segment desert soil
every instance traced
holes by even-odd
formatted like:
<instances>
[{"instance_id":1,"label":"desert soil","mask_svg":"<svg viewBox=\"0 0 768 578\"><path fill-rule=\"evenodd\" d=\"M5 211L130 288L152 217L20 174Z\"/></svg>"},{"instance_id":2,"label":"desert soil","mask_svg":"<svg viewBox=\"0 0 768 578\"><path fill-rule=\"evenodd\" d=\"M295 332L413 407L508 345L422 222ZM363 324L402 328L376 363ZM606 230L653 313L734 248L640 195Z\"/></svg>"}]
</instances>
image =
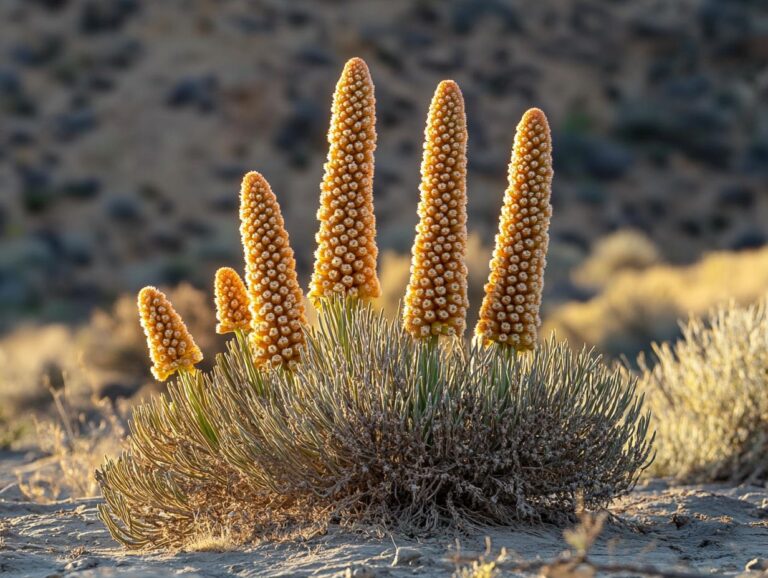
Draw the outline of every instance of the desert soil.
<instances>
[{"instance_id":1,"label":"desert soil","mask_svg":"<svg viewBox=\"0 0 768 578\"><path fill-rule=\"evenodd\" d=\"M240 577L449 576L457 569L451 559L459 542L462 553L482 553L489 538L495 553L502 548L527 560L552 559L565 549L561 529L549 526L524 526L503 529L493 528L469 537L442 536L420 542L396 536L371 540L333 528L326 534L300 543L263 543L231 552L134 553L126 551L113 542L97 516L98 499L67 500L46 505L27 501L14 483L13 470L24 462L24 456L8 454L0 457L0 574L10 578L54 576L151 578L160 576L211 577L236 576ZM765 557L768 546L768 488L753 486L673 486L662 480L654 480L636 489L631 495L616 502L611 509L615 519L605 528L590 557L600 564L640 564L724 576L739 576L752 559Z\"/></svg>"}]
</instances>

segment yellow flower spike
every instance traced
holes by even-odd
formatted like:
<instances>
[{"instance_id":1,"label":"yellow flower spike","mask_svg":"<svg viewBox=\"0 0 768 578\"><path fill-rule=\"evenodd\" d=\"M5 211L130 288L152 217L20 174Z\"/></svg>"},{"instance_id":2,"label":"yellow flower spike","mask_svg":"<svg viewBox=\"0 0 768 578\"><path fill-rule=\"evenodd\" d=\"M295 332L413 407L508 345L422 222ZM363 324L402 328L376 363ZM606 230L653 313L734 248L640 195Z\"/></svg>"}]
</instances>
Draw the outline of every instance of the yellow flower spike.
<instances>
[{"instance_id":1,"label":"yellow flower spike","mask_svg":"<svg viewBox=\"0 0 768 578\"><path fill-rule=\"evenodd\" d=\"M298 283L294 255L277 200L269 184L259 172L249 172L244 177L241 189L240 218L241 222L240 229L245 259L252 332L249 336L257 363L270 366L292 365L297 361L305 341L302 328L306 323L303 296Z\"/></svg>"},{"instance_id":2,"label":"yellow flower spike","mask_svg":"<svg viewBox=\"0 0 768 578\"><path fill-rule=\"evenodd\" d=\"M374 151L376 147L374 88L367 65L361 58L353 58L347 62L335 89L330 127L328 134L329 149L321 191L321 204L317 214L320 225L316 238L317 246L309 296L314 303L325 297L344 295L368 300L378 297L381 291L376 271L377 249L372 189L374 169Z\"/></svg>"},{"instance_id":3,"label":"yellow flower spike","mask_svg":"<svg viewBox=\"0 0 768 578\"><path fill-rule=\"evenodd\" d=\"M502 209L490 274L475 333L484 343L495 342L508 345L519 351L534 349L538 328L541 322L539 312L542 297L543 279L548 243L548 228L552 211L550 201L552 176L553 178L550 132L546 116L540 109L532 108L525 113L517 127L513 152L509 168L509 184Z\"/></svg>"},{"instance_id":4,"label":"yellow flower spike","mask_svg":"<svg viewBox=\"0 0 768 578\"><path fill-rule=\"evenodd\" d=\"M418 210L420 219L413 248L410 281L406 292L404 312L404 326L415 338L444 334L464 334L468 304L467 291L467 268L465 262L467 233L466 226L466 165L467 129L463 98L459 87L454 81L446 80L439 84L431 102L426 129L421 174L421 197Z\"/></svg>"},{"instance_id":5,"label":"yellow flower spike","mask_svg":"<svg viewBox=\"0 0 768 578\"><path fill-rule=\"evenodd\" d=\"M218 323L216 327L216 333L223 334L240 330L249 331L252 318L248 305L249 301L246 286L234 268L224 267L217 270L215 277L215 294L216 312Z\"/></svg>"},{"instance_id":6,"label":"yellow flower spike","mask_svg":"<svg viewBox=\"0 0 768 578\"><path fill-rule=\"evenodd\" d=\"M156 379L164 381L178 370L188 370L203 359L203 355L188 331L182 319L174 309L166 295L155 287L149 286L143 288L138 295L138 305L141 324L147 338L147 342L151 359L153 363L151 370Z\"/></svg>"}]
</instances>

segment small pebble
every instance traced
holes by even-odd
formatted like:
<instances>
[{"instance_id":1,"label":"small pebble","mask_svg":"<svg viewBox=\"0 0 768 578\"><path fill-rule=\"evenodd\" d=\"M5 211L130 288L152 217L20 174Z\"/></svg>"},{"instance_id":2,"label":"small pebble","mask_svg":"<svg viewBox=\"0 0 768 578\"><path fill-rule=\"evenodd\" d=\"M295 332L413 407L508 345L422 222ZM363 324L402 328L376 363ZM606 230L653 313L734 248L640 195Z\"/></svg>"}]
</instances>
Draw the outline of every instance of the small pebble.
<instances>
[{"instance_id":1,"label":"small pebble","mask_svg":"<svg viewBox=\"0 0 768 578\"><path fill-rule=\"evenodd\" d=\"M422 552L414 548L402 547L397 547L392 566L397 566L410 565L422 557Z\"/></svg>"}]
</instances>

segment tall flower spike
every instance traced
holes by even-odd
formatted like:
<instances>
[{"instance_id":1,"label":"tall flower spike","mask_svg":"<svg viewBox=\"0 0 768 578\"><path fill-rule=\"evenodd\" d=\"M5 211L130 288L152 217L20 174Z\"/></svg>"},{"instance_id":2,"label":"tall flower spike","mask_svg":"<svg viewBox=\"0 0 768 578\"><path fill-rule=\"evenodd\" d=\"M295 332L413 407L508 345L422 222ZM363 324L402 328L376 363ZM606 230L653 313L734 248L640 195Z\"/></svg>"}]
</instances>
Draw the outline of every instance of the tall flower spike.
<instances>
[{"instance_id":1,"label":"tall flower spike","mask_svg":"<svg viewBox=\"0 0 768 578\"><path fill-rule=\"evenodd\" d=\"M218 323L216 329L217 333L223 334L240 330L246 331L250 329L252 317L248 307L249 300L245 284L234 269L228 267L224 267L217 270L215 277L215 292L216 312Z\"/></svg>"},{"instance_id":2,"label":"tall flower spike","mask_svg":"<svg viewBox=\"0 0 768 578\"><path fill-rule=\"evenodd\" d=\"M445 334L464 334L467 307L466 226L466 163L467 129L463 98L459 87L454 81L446 80L439 84L431 102L426 129L421 174L421 197L418 210L420 221L416 229L417 233L412 252L411 275L405 298L404 327L415 337Z\"/></svg>"},{"instance_id":3,"label":"tall flower spike","mask_svg":"<svg viewBox=\"0 0 768 578\"><path fill-rule=\"evenodd\" d=\"M509 185L505 195L490 273L475 333L485 343L490 341L510 345L519 351L530 350L535 346L540 319L539 312L542 297L543 279L548 243L548 228L552 210L550 203L552 175L551 139L547 118L541 110L534 108L524 114L517 128L512 158L509 167Z\"/></svg>"},{"instance_id":4,"label":"tall flower spike","mask_svg":"<svg viewBox=\"0 0 768 578\"><path fill-rule=\"evenodd\" d=\"M143 288L138 295L138 305L141 324L145 333L151 359L153 363L151 370L156 379L164 381L179 369L190 369L203 359L203 355L188 331L182 319L174 309L166 295L155 287L149 286Z\"/></svg>"},{"instance_id":5,"label":"tall flower spike","mask_svg":"<svg viewBox=\"0 0 768 578\"><path fill-rule=\"evenodd\" d=\"M321 204L317 214L321 226L316 236L317 248L309 295L313 302L338 294L370 299L378 297L381 291L376 271L377 249L375 238L376 232L372 190L374 169L374 151L376 147L374 88L367 65L361 58L352 58L346 64L334 92L331 122L328 134L329 149L321 191Z\"/></svg>"},{"instance_id":6,"label":"tall flower spike","mask_svg":"<svg viewBox=\"0 0 768 578\"><path fill-rule=\"evenodd\" d=\"M295 261L278 202L268 183L259 172L249 172L244 177L241 188L240 229L245 258L252 331L250 338L257 362L262 365L291 365L295 363L304 344L303 326L306 322L302 293L297 280Z\"/></svg>"}]
</instances>

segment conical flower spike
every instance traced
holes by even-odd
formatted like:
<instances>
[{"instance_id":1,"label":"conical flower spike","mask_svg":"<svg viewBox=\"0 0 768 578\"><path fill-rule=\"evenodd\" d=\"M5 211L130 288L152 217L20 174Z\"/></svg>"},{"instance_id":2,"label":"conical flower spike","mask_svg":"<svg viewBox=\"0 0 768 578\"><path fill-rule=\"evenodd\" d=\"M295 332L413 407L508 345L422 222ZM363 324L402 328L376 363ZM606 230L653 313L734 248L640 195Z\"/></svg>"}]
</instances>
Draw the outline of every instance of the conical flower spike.
<instances>
[{"instance_id":1,"label":"conical flower spike","mask_svg":"<svg viewBox=\"0 0 768 578\"><path fill-rule=\"evenodd\" d=\"M411 275L405 298L404 327L415 337L445 334L464 334L468 304L467 293L467 268L465 262L467 232L466 227L466 161L467 131L463 97L457 84L449 79L439 84L431 103L426 129L421 174L421 198L418 210L420 220L412 253Z\"/></svg>"},{"instance_id":2,"label":"conical flower spike","mask_svg":"<svg viewBox=\"0 0 768 578\"><path fill-rule=\"evenodd\" d=\"M320 227L316 236L317 248L309 295L313 302L337 294L370 299L378 297L381 291L376 271L377 248L375 239L376 233L372 191L374 168L374 152L376 145L374 88L367 65L361 58L353 58L346 63L334 93L330 128L328 133L329 149L321 191L321 205L318 211Z\"/></svg>"},{"instance_id":3,"label":"conical flower spike","mask_svg":"<svg viewBox=\"0 0 768 578\"><path fill-rule=\"evenodd\" d=\"M277 200L268 183L259 172L248 172L243 179L241 191L240 217L241 221L240 229L245 259L252 332L250 337L257 362L263 365L290 365L298 361L300 349L304 344L303 326L306 322L302 293L297 280L294 257Z\"/></svg>"},{"instance_id":4,"label":"conical flower spike","mask_svg":"<svg viewBox=\"0 0 768 578\"><path fill-rule=\"evenodd\" d=\"M179 369L190 369L203 359L203 355L188 331L182 319L174 309L165 294L154 287L149 286L142 289L138 295L138 305L141 324L145 333L151 359L153 363L151 370L156 379L164 381Z\"/></svg>"},{"instance_id":5,"label":"conical flower spike","mask_svg":"<svg viewBox=\"0 0 768 578\"><path fill-rule=\"evenodd\" d=\"M249 331L252 317L248 307L249 301L245 284L234 269L228 267L224 267L217 270L215 277L215 292L216 312L218 323L216 329L217 333L223 334L240 330Z\"/></svg>"},{"instance_id":6,"label":"conical flower spike","mask_svg":"<svg viewBox=\"0 0 768 578\"><path fill-rule=\"evenodd\" d=\"M534 108L525 113L517 128L512 158L509 167L509 186L506 192L488 281L475 334L486 343L491 341L510 345L520 352L535 347L540 320L539 311L542 297L543 279L548 243L548 228L552 210L550 203L552 175L551 138L547 119L542 111Z\"/></svg>"}]
</instances>

